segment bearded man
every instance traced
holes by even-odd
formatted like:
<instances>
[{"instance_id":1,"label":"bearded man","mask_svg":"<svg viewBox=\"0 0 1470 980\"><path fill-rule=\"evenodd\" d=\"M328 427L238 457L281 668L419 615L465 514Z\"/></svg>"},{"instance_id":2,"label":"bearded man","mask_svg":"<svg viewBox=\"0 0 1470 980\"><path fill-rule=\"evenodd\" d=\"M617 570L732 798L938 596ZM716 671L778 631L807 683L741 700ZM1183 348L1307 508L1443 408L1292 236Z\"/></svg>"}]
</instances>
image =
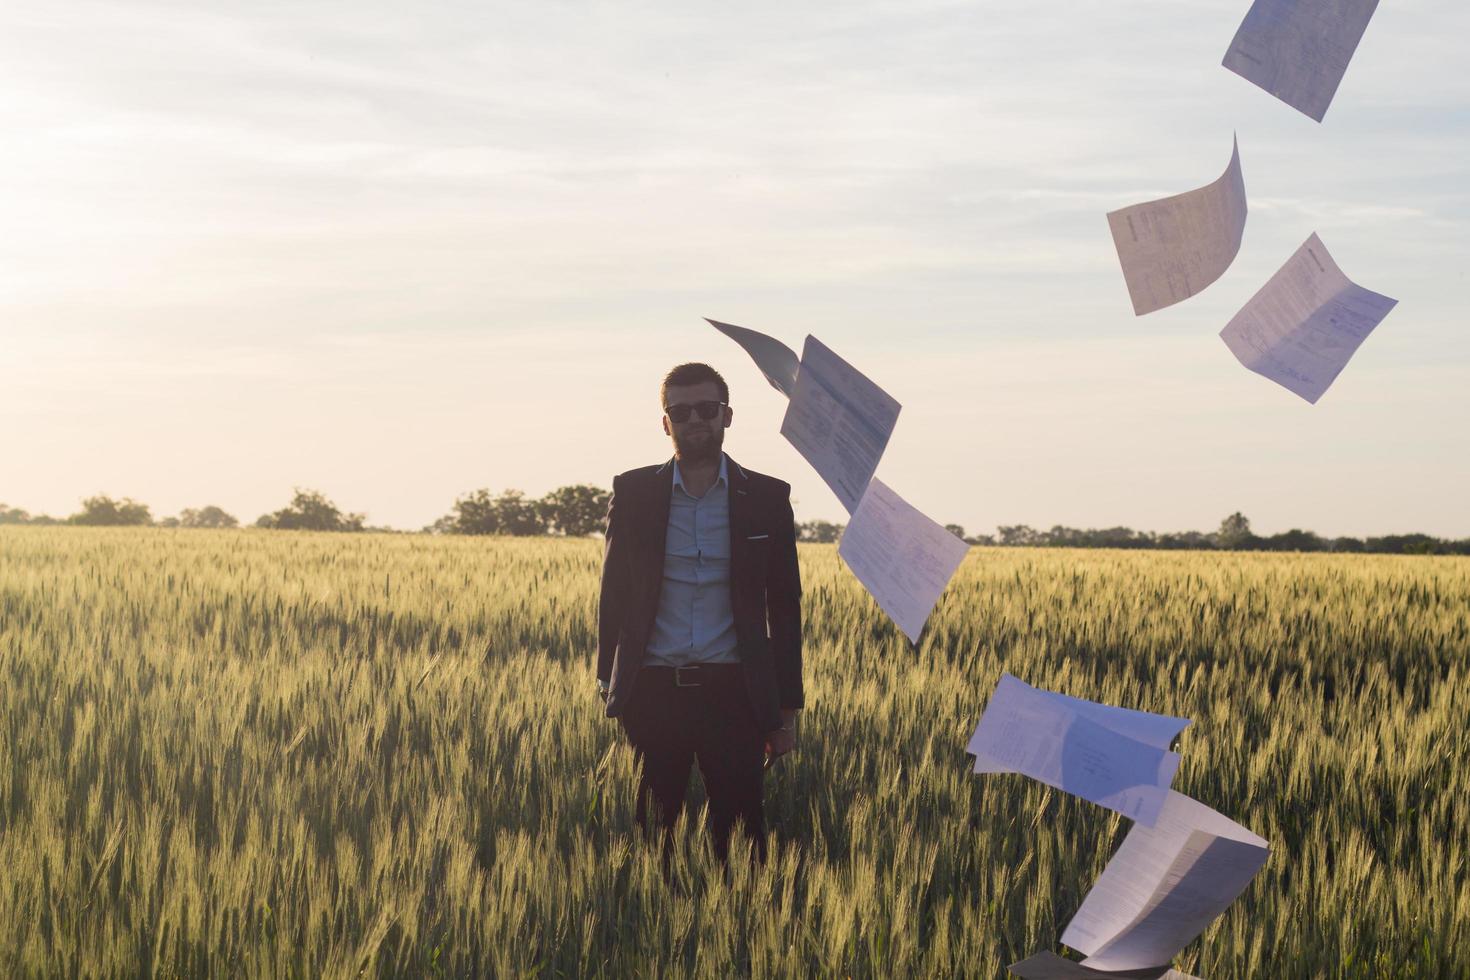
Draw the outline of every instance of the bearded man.
<instances>
[{"instance_id":1,"label":"bearded man","mask_svg":"<svg viewBox=\"0 0 1470 980\"><path fill-rule=\"evenodd\" d=\"M619 719L640 764L636 818L645 829L657 823L668 833L683 806L692 766L697 762L707 794L710 830L717 856L725 861L732 829L738 824L764 860L763 771L796 746L796 715L803 705L799 570L789 484L743 468L722 451L724 436L733 419L727 384L710 365L688 362L671 369L661 385L662 428L673 441L674 457L663 464L630 470L615 477L609 510L599 609L598 682L608 716Z\"/></svg>"}]
</instances>

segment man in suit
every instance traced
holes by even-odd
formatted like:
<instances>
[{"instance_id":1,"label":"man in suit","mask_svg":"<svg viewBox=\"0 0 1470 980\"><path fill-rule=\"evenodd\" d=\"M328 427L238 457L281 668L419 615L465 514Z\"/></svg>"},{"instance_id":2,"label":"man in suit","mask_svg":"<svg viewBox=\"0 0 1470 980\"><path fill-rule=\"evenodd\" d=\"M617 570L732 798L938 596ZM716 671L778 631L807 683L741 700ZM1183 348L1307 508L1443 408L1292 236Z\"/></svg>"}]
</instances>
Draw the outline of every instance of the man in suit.
<instances>
[{"instance_id":1,"label":"man in suit","mask_svg":"<svg viewBox=\"0 0 1470 980\"><path fill-rule=\"evenodd\" d=\"M597 678L608 716L619 718L640 763L637 810L640 826L656 822L669 831L682 808L692 767L697 761L708 797L710 829L717 855L724 861L731 832L738 822L764 859L763 770L795 747L797 713L803 706L799 573L789 484L745 469L722 452L724 433L733 420L726 381L710 366L691 362L672 368L661 385L662 427L673 443L674 457L663 464L631 470L615 477L609 511L600 601Z\"/></svg>"}]
</instances>

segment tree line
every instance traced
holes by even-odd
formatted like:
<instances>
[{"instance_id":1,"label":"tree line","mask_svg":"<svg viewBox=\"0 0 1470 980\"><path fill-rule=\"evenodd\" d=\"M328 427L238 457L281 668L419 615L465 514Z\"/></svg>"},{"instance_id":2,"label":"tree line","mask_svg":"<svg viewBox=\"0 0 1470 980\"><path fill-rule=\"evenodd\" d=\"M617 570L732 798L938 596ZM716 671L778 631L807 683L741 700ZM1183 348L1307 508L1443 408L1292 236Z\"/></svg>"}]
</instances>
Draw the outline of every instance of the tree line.
<instances>
[{"instance_id":1,"label":"tree line","mask_svg":"<svg viewBox=\"0 0 1470 980\"><path fill-rule=\"evenodd\" d=\"M1122 527L1099 529L1080 529L1058 525L1043 531L1025 525L999 526L995 536L966 537L955 525L949 528L973 544L1013 547L1041 547L1197 550L1470 555L1470 539L1444 539L1420 533L1359 537L1325 537L1308 530L1294 529L1261 537L1252 531L1249 519L1238 511L1225 518L1215 532L1151 532Z\"/></svg>"},{"instance_id":2,"label":"tree line","mask_svg":"<svg viewBox=\"0 0 1470 980\"><path fill-rule=\"evenodd\" d=\"M969 535L960 524L947 524L945 529L972 545L1009 547L1100 548L1135 549L1427 554L1470 554L1470 540L1443 539L1420 533L1365 537L1324 537L1310 531L1296 529L1261 537L1252 532L1249 519L1237 511L1223 520L1217 532L1151 532L1122 527L1099 529L1081 529L1057 525L1048 530L1039 530L1026 525L999 526L994 535ZM797 522L799 541L838 542L845 525L824 521Z\"/></svg>"},{"instance_id":3,"label":"tree line","mask_svg":"<svg viewBox=\"0 0 1470 980\"><path fill-rule=\"evenodd\" d=\"M541 498L530 498L517 489L492 495L488 489L476 490L455 500L450 513L421 530L426 533L481 535L547 535L584 536L602 532L611 493L588 485L572 485L556 489ZM126 497L120 499L99 495L83 499L81 511L65 518L37 515L0 503L0 524L107 526L149 526L179 528L232 528L240 526L239 519L214 504L155 520L148 505ZM252 526L264 529L345 532L396 532L393 528L367 526L365 514L345 512L319 491L297 488L287 507L259 516Z\"/></svg>"},{"instance_id":4,"label":"tree line","mask_svg":"<svg viewBox=\"0 0 1470 980\"><path fill-rule=\"evenodd\" d=\"M1470 539L1444 539L1420 533L1357 537L1325 537L1298 528L1267 536L1254 535L1248 518L1238 512L1226 517L1215 532L1147 532L1129 528L1081 529L1058 525L1044 531L1025 525L999 526L994 535L968 535L960 524L947 524L945 529L973 545L1009 547L1040 547L1470 555ZM581 537L603 533L610 492L592 485L567 485L534 499L513 488L496 494L484 488L458 497L447 514L420 531L437 534ZM83 499L81 511L63 519L37 515L0 503L0 524L230 528L240 526L237 518L215 505L183 510L179 515L154 520L148 506L126 497L119 500L100 495ZM365 514L345 512L318 491L297 488L287 507L259 516L253 526L264 529L351 532L397 532L394 528L366 526ZM840 539L845 525L825 520L797 521L798 541L832 544Z\"/></svg>"},{"instance_id":5,"label":"tree line","mask_svg":"<svg viewBox=\"0 0 1470 980\"><path fill-rule=\"evenodd\" d=\"M65 518L57 518L42 514L33 516L24 510L0 503L0 524L111 526L147 526L201 528L225 528L238 526L238 520L217 506L211 505L198 509L186 509L177 516L154 521L149 507L130 498L115 500L104 494L82 500L82 511Z\"/></svg>"}]
</instances>

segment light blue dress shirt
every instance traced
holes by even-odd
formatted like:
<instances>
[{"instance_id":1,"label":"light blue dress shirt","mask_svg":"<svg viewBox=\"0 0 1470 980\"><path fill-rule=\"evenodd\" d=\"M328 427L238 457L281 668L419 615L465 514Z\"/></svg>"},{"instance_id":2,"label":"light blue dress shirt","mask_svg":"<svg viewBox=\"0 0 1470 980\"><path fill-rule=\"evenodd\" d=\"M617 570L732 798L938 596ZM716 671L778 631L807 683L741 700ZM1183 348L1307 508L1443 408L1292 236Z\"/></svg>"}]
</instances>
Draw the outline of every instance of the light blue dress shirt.
<instances>
[{"instance_id":1,"label":"light blue dress shirt","mask_svg":"<svg viewBox=\"0 0 1470 980\"><path fill-rule=\"evenodd\" d=\"M731 601L728 457L722 454L718 481L699 499L687 492L676 460L673 469L673 483L666 537L663 578L654 626L646 650L645 665L679 667L705 663L739 663L738 647Z\"/></svg>"}]
</instances>

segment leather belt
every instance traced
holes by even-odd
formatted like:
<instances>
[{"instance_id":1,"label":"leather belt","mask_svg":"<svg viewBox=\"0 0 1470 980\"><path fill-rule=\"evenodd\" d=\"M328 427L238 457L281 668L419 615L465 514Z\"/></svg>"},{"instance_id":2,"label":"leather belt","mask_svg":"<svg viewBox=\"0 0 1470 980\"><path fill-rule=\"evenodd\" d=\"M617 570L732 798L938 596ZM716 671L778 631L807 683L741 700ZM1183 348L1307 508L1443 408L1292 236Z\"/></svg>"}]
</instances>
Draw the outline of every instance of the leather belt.
<instances>
[{"instance_id":1,"label":"leather belt","mask_svg":"<svg viewBox=\"0 0 1470 980\"><path fill-rule=\"evenodd\" d=\"M681 667L654 666L644 667L643 671L672 681L672 686L678 688L695 688L729 679L742 669L740 664L699 664Z\"/></svg>"}]
</instances>

